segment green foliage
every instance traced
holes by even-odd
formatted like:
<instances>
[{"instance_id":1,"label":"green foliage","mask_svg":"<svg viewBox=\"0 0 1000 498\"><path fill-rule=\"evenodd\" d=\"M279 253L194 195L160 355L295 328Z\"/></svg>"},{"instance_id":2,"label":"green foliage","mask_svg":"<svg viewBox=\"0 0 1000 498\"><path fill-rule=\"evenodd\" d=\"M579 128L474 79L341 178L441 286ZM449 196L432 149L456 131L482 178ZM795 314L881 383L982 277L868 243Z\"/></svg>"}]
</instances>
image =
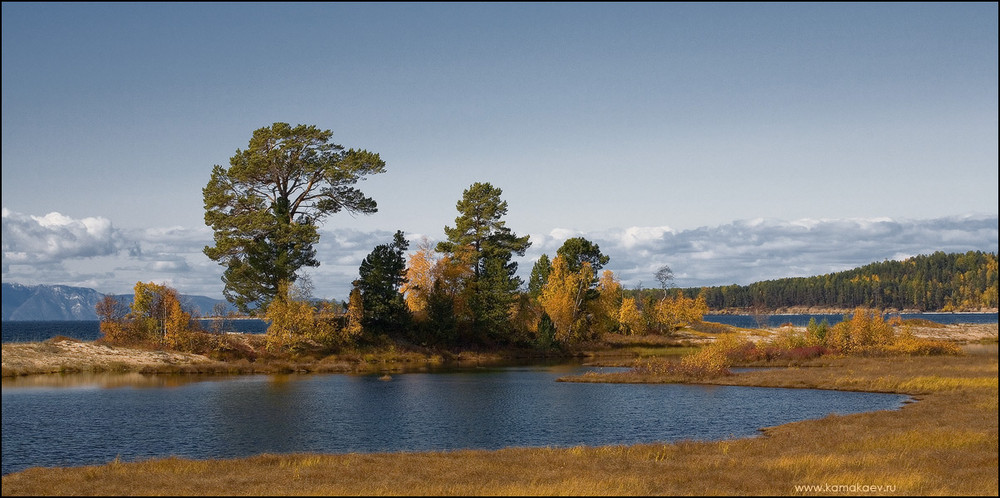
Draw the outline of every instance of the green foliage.
<instances>
[{"instance_id":1,"label":"green foliage","mask_svg":"<svg viewBox=\"0 0 1000 498\"><path fill-rule=\"evenodd\" d=\"M582 237L575 237L566 240L557 251L557 255L565 258L571 272L578 272L584 263L589 263L592 270L596 276L600 269L609 262L609 256L604 255L600 250L598 245Z\"/></svg>"},{"instance_id":2,"label":"green foliage","mask_svg":"<svg viewBox=\"0 0 1000 498\"><path fill-rule=\"evenodd\" d=\"M237 150L228 168L216 165L203 192L206 224L214 230L214 245L205 247L204 252L211 259L226 267L223 277L225 296L243 312L264 308L277 293L282 282L294 282L299 268L318 265L313 246L319 241L318 226L329 215L344 210L353 213L370 214L377 211L377 204L353 186L368 175L384 172L385 163L376 154L362 150L346 149L330 141L333 132L306 125L291 126L286 123L275 123L271 126L255 130L246 150Z\"/></svg>"},{"instance_id":3,"label":"green foliage","mask_svg":"<svg viewBox=\"0 0 1000 498\"><path fill-rule=\"evenodd\" d=\"M448 240L438 243L437 252L454 254L460 246L471 246L477 255L473 272L477 275L481 275L486 259L493 259L504 261L509 274L513 276L518 265L510 261L513 255L523 256L526 249L530 247L529 236L519 237L508 228L502 218L507 214L507 202L501 200L502 190L487 183L476 182L463 192L463 198L455 205L460 214L455 220L455 227L446 226L444 230Z\"/></svg>"},{"instance_id":4,"label":"green foliage","mask_svg":"<svg viewBox=\"0 0 1000 498\"><path fill-rule=\"evenodd\" d=\"M536 339L536 346L538 349L545 350L551 349L555 342L556 330L552 321L548 314L543 311L539 321Z\"/></svg>"},{"instance_id":5,"label":"green foliage","mask_svg":"<svg viewBox=\"0 0 1000 498\"><path fill-rule=\"evenodd\" d=\"M510 336L513 307L516 300L520 279L512 278L505 263L501 258L487 257L483 265L483 271L475 283L470 305L474 319L473 327L475 331L491 342L504 341Z\"/></svg>"},{"instance_id":6,"label":"green foliage","mask_svg":"<svg viewBox=\"0 0 1000 498\"><path fill-rule=\"evenodd\" d=\"M830 327L828 320L824 318L818 325L814 317L811 317L807 325L806 329L809 334L820 342L825 342L826 335L829 333Z\"/></svg>"},{"instance_id":7,"label":"green foliage","mask_svg":"<svg viewBox=\"0 0 1000 498\"><path fill-rule=\"evenodd\" d=\"M913 257L903 261L887 261L871 264L852 270L805 278L789 278L755 283L747 286L734 285L706 288L706 300L711 309L746 308L761 304L770 309L793 306L851 308L860 306L878 309L910 309L922 311L958 311L996 308L998 304L998 262L996 253L970 252L950 254L941 252ZM701 289L683 289L686 295L694 296Z\"/></svg>"},{"instance_id":8,"label":"green foliage","mask_svg":"<svg viewBox=\"0 0 1000 498\"><path fill-rule=\"evenodd\" d=\"M428 318L427 323L421 327L424 341L433 344L450 345L455 343L458 337L457 330L457 319L454 307L454 299L443 288L441 280L435 280L433 289L429 296L427 312Z\"/></svg>"},{"instance_id":9,"label":"green foliage","mask_svg":"<svg viewBox=\"0 0 1000 498\"><path fill-rule=\"evenodd\" d=\"M383 244L376 246L373 250L362 262L359 269L359 277L356 284L362 296L366 327L389 334L399 334L408 321L408 311L401 288L406 281L406 260L405 253L410 243L405 239L402 231L396 231L392 244Z\"/></svg>"},{"instance_id":10,"label":"green foliage","mask_svg":"<svg viewBox=\"0 0 1000 498\"><path fill-rule=\"evenodd\" d=\"M599 271L611 259L601 252L598 245L582 237L575 237L566 240L557 251L557 255L565 259L569 268L570 272L579 272L587 263L592 275L589 286L581 306L586 307L598 297L598 293L594 288L597 284Z\"/></svg>"},{"instance_id":11,"label":"green foliage","mask_svg":"<svg viewBox=\"0 0 1000 498\"><path fill-rule=\"evenodd\" d=\"M533 298L537 299L540 295L544 286L545 285L552 270L551 262L547 254L542 254L533 266L530 275L528 285L528 294Z\"/></svg>"},{"instance_id":12,"label":"green foliage","mask_svg":"<svg viewBox=\"0 0 1000 498\"><path fill-rule=\"evenodd\" d=\"M502 190L487 183L477 182L464 191L462 199L455 205L459 213L455 220L455 227L444 227L448 239L437 244L437 251L447 254L452 264L462 264L471 269L462 285L456 286L462 289L463 299L467 304L471 319L466 325L468 330L485 332L487 336L500 337L509 325L512 304L516 297L516 291L523 283L516 275L517 263L512 261L514 255L523 256L530 244L528 236L519 237L508 228L502 218L507 214L507 202L501 200ZM456 309L454 315L461 316Z\"/></svg>"}]
</instances>

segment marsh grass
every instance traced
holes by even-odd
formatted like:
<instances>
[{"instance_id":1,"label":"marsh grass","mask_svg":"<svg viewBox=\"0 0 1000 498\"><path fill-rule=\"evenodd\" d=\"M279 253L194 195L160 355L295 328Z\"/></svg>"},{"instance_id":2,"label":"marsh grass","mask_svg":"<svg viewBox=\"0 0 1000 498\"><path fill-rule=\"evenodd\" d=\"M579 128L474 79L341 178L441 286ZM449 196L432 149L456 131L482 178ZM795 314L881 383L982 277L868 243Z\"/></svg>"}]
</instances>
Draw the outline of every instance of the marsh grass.
<instances>
[{"instance_id":1,"label":"marsh grass","mask_svg":"<svg viewBox=\"0 0 1000 498\"><path fill-rule=\"evenodd\" d=\"M175 375L186 374L214 375L249 374L324 373L361 373L394 372L432 368L448 363L459 365L484 365L495 364L518 357L519 352L445 352L396 349L348 350L339 353L320 356L308 355L276 355L265 353L260 337L242 337L235 335L218 340L226 345L225 351L244 351L238 354L220 353L207 356L193 353L166 351L153 347L121 347L97 341L88 343L80 341L51 339L43 342L3 344L3 378L42 374L109 373L133 373ZM220 355L231 359L219 359Z\"/></svg>"},{"instance_id":2,"label":"marsh grass","mask_svg":"<svg viewBox=\"0 0 1000 498\"><path fill-rule=\"evenodd\" d=\"M712 442L559 448L512 448L496 451L471 451L324 455L316 454L261 455L248 458L200 461L172 458L71 468L34 468L3 477L3 495L412 495L754 495L825 494L795 486L891 486L893 491L861 493L905 495L997 495L997 351L995 347L960 356L843 357L814 359L808 366L756 371L708 379L704 383L910 393L917 401L897 410L831 416L764 429L761 437ZM604 381L613 380L614 374L605 374Z\"/></svg>"}]
</instances>

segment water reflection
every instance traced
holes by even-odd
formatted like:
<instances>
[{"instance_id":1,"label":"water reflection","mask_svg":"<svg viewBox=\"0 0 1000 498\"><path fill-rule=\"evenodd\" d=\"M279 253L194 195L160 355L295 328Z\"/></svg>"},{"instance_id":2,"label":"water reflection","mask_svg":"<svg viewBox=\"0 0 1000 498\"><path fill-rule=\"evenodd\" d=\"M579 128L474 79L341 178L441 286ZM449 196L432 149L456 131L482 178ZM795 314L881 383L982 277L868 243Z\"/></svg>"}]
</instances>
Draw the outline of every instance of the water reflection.
<instances>
[{"instance_id":1,"label":"water reflection","mask_svg":"<svg viewBox=\"0 0 1000 498\"><path fill-rule=\"evenodd\" d=\"M50 376L73 384L58 386L41 379L10 379L24 388L3 388L3 474L33 466L83 465L174 455L193 458L231 458L261 453L415 451L473 448L494 449L512 446L556 446L622 444L689 439L713 439L754 436L760 428L829 414L900 408L907 396L798 389L777 389L719 386L567 383L555 379L596 369L576 366L473 369L446 373L393 374L391 382L379 381L379 375L184 376L100 375L74 381L70 376Z\"/></svg>"},{"instance_id":2,"label":"water reflection","mask_svg":"<svg viewBox=\"0 0 1000 498\"><path fill-rule=\"evenodd\" d=\"M59 389L82 388L163 388L178 387L193 383L208 381L216 381L236 377L228 375L150 375L131 372L129 373L82 373L33 375L13 377L3 377L2 382L2 389Z\"/></svg>"}]
</instances>

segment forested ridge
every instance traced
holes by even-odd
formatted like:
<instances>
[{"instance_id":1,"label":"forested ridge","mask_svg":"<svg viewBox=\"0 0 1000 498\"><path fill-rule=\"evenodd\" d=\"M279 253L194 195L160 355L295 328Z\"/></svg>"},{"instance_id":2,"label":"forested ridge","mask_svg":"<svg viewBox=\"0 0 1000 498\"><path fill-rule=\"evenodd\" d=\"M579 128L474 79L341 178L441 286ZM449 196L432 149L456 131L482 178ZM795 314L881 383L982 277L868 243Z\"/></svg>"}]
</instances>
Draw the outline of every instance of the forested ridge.
<instances>
[{"instance_id":1,"label":"forested ridge","mask_svg":"<svg viewBox=\"0 0 1000 498\"><path fill-rule=\"evenodd\" d=\"M769 309L803 307L848 309L860 306L881 309L928 311L973 311L998 308L998 263L996 254L977 251L948 254L940 251L929 255L920 255L901 261L881 261L850 270L811 277L788 278L758 282L746 286L736 285L682 289L686 296L703 294L710 309Z\"/></svg>"}]
</instances>

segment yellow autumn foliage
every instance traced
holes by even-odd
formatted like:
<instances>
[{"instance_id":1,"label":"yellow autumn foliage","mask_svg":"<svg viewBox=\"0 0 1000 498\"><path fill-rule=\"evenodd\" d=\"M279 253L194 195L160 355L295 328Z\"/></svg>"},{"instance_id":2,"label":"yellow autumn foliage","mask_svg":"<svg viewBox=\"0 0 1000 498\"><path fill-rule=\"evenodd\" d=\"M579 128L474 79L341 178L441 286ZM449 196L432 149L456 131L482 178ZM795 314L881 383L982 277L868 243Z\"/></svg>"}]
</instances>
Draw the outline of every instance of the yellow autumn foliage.
<instances>
[{"instance_id":1,"label":"yellow autumn foliage","mask_svg":"<svg viewBox=\"0 0 1000 498\"><path fill-rule=\"evenodd\" d=\"M146 344L153 346L164 346L174 349L187 349L192 341L192 334L199 329L192 320L191 314L183 310L176 290L165 285L150 282L146 283L140 281L135 284L132 306L126 311L126 306L110 296L105 297L95 308L101 321L100 328L103 335L103 339L111 343L126 345Z\"/></svg>"},{"instance_id":2,"label":"yellow autumn foliage","mask_svg":"<svg viewBox=\"0 0 1000 498\"><path fill-rule=\"evenodd\" d=\"M676 330L701 321L704 315L708 313L708 307L704 297L700 295L694 299L688 298L679 293L672 297L666 297L657 302L654 315L658 325L669 331Z\"/></svg>"},{"instance_id":3,"label":"yellow autumn foliage","mask_svg":"<svg viewBox=\"0 0 1000 498\"><path fill-rule=\"evenodd\" d=\"M619 318L622 299L622 286L617 278L611 270L604 270L597 284L598 296L592 304L592 309L594 316L594 325L598 328L597 333L605 333L614 332L619 329Z\"/></svg>"},{"instance_id":4,"label":"yellow autumn foliage","mask_svg":"<svg viewBox=\"0 0 1000 498\"><path fill-rule=\"evenodd\" d=\"M582 263L580 270L575 272L571 271L567 262L562 256L556 256L552 262L552 269L539 297L539 302L545 312L550 318L555 328L555 340L562 342L575 342L586 338L587 332L583 317L582 308L586 294L594 278L594 273L589 262Z\"/></svg>"},{"instance_id":5,"label":"yellow autumn foliage","mask_svg":"<svg viewBox=\"0 0 1000 498\"><path fill-rule=\"evenodd\" d=\"M622 333L628 335L645 333L646 325L641 311L636 304L635 297L625 297L621 302L618 318Z\"/></svg>"},{"instance_id":6,"label":"yellow autumn foliage","mask_svg":"<svg viewBox=\"0 0 1000 498\"><path fill-rule=\"evenodd\" d=\"M282 283L279 287L279 291L266 310L265 317L270 323L266 333L266 348L273 352L284 351L299 352L315 348L330 348L340 346L349 340L353 331L350 326L344 327L339 326L339 318L329 303L323 303L318 307L303 297L294 295L292 287L287 283Z\"/></svg>"},{"instance_id":7,"label":"yellow autumn foliage","mask_svg":"<svg viewBox=\"0 0 1000 498\"><path fill-rule=\"evenodd\" d=\"M433 249L428 240L424 239L416 252L410 255L406 271L406 280L400 288L405 297L405 302L415 321L420 322L426 321L430 295L433 290L434 282L438 277L439 270L436 266L437 261Z\"/></svg>"}]
</instances>

